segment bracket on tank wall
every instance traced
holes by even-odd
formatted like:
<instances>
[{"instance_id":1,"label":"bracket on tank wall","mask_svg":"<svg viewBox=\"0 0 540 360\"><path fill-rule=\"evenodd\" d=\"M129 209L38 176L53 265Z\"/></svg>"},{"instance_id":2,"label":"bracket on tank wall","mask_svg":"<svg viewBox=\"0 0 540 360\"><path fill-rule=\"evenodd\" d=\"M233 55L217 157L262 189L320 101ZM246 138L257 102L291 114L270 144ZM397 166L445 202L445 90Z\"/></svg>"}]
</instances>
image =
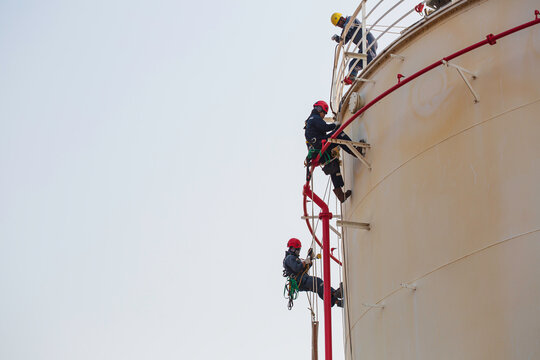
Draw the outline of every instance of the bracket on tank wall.
<instances>
[{"instance_id":1,"label":"bracket on tank wall","mask_svg":"<svg viewBox=\"0 0 540 360\"><path fill-rule=\"evenodd\" d=\"M377 81L373 80L364 78L359 78L355 79L355 81L366 82L374 83Z\"/></svg>"},{"instance_id":2,"label":"bracket on tank wall","mask_svg":"<svg viewBox=\"0 0 540 360\"><path fill-rule=\"evenodd\" d=\"M331 225L329 225L330 230L335 233L338 237L339 238L341 239L342 237L341 233L335 228Z\"/></svg>"},{"instance_id":3,"label":"bracket on tank wall","mask_svg":"<svg viewBox=\"0 0 540 360\"><path fill-rule=\"evenodd\" d=\"M356 148L356 147L360 147L368 149L371 148L370 144L360 142L356 142L339 139L335 139L329 138L327 141L331 143L339 144L342 145L346 145L355 155L369 170L371 170L371 166L367 161L364 156L360 154L360 153Z\"/></svg>"},{"instance_id":4,"label":"bracket on tank wall","mask_svg":"<svg viewBox=\"0 0 540 360\"><path fill-rule=\"evenodd\" d=\"M472 86L465 76L464 73L466 73L470 74L473 80L477 78L477 74L458 65L449 62L443 59L442 61L441 59L442 64L446 66L447 67L451 67L455 68L471 92L474 98L474 103L478 103L479 101L479 96L474 90Z\"/></svg>"},{"instance_id":5,"label":"bracket on tank wall","mask_svg":"<svg viewBox=\"0 0 540 360\"><path fill-rule=\"evenodd\" d=\"M415 285L411 285L406 283L401 283L401 285L400 283L401 287L413 290L414 291L416 290L416 286Z\"/></svg>"},{"instance_id":6,"label":"bracket on tank wall","mask_svg":"<svg viewBox=\"0 0 540 360\"><path fill-rule=\"evenodd\" d=\"M301 216L301 219L304 220L311 219L309 220L313 219L317 219L321 218L317 215L313 216ZM332 218L334 218L341 219L341 215L335 215L333 214Z\"/></svg>"},{"instance_id":7,"label":"bracket on tank wall","mask_svg":"<svg viewBox=\"0 0 540 360\"><path fill-rule=\"evenodd\" d=\"M319 219L319 216L301 216L301 219L304 220ZM330 225L330 230L332 231L340 238L342 237L341 233L335 228L334 227ZM333 218L341 219L341 215L333 215Z\"/></svg>"},{"instance_id":8,"label":"bracket on tank wall","mask_svg":"<svg viewBox=\"0 0 540 360\"><path fill-rule=\"evenodd\" d=\"M365 223L346 221L339 220L335 223L339 226L344 227L348 227L357 228L370 231L370 225L369 223Z\"/></svg>"},{"instance_id":9,"label":"bracket on tank wall","mask_svg":"<svg viewBox=\"0 0 540 360\"><path fill-rule=\"evenodd\" d=\"M347 57L356 59L367 60L367 55L365 54L354 52L346 52L343 54Z\"/></svg>"},{"instance_id":10,"label":"bracket on tank wall","mask_svg":"<svg viewBox=\"0 0 540 360\"><path fill-rule=\"evenodd\" d=\"M363 305L370 308L378 308L383 309L384 307L384 305L364 303L361 304Z\"/></svg>"},{"instance_id":11,"label":"bracket on tank wall","mask_svg":"<svg viewBox=\"0 0 540 360\"><path fill-rule=\"evenodd\" d=\"M400 55L391 53L390 56L390 57L400 59L402 61L406 60L405 59L405 56Z\"/></svg>"}]
</instances>

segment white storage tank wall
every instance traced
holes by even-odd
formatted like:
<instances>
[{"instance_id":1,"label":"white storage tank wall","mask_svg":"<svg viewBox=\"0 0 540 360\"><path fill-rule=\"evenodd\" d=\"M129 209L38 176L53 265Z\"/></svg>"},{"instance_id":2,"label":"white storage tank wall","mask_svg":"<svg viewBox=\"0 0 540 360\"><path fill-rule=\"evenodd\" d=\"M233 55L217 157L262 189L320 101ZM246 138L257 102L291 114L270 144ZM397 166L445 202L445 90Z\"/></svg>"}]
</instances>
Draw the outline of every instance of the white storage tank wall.
<instances>
[{"instance_id":1,"label":"white storage tank wall","mask_svg":"<svg viewBox=\"0 0 540 360\"><path fill-rule=\"evenodd\" d=\"M478 78L470 81L481 100L477 103L456 70L442 66L409 83L370 109L349 127L348 133L355 139L366 138L373 148L366 154L373 167L371 173L361 163L345 156L345 183L353 189L353 197L342 207L345 220L372 223L371 231L347 229L345 242L347 299L345 351L348 359L479 359L540 358L540 178L540 24L498 40L497 45L481 47L454 60L456 64L478 73ZM409 75L446 56L481 40L489 33L498 33L534 19L534 10L540 7L537 1L488 0L472 2L449 13L441 20L415 35L395 51L406 59L387 59L376 66L368 76L375 81L357 89L369 101L396 83L398 73ZM403 282L415 282L417 291L400 287ZM378 302L385 305L383 309L365 307Z\"/></svg>"}]
</instances>

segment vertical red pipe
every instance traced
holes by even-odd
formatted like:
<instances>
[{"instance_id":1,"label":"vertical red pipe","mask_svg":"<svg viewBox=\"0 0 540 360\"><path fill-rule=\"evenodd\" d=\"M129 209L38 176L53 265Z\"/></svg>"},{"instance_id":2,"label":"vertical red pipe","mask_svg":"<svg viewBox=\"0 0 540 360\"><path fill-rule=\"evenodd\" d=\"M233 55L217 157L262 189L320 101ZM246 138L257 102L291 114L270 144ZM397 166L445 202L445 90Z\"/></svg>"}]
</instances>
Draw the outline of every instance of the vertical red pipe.
<instances>
[{"instance_id":1,"label":"vertical red pipe","mask_svg":"<svg viewBox=\"0 0 540 360\"><path fill-rule=\"evenodd\" d=\"M323 300L324 304L325 346L325 360L332 360L332 341L331 318L331 289L330 266L330 219L332 218L332 214L329 210L327 204L310 189L308 183L304 187L304 194L317 204L322 209L318 217L322 220L323 236L323 279L324 289Z\"/></svg>"},{"instance_id":2,"label":"vertical red pipe","mask_svg":"<svg viewBox=\"0 0 540 360\"><path fill-rule=\"evenodd\" d=\"M330 267L330 242L329 240L330 236L329 223L332 215L327 208L321 211L319 217L322 221L323 235L323 272L324 294L324 308L325 330L325 360L332 360L332 340L331 317L331 290Z\"/></svg>"}]
</instances>

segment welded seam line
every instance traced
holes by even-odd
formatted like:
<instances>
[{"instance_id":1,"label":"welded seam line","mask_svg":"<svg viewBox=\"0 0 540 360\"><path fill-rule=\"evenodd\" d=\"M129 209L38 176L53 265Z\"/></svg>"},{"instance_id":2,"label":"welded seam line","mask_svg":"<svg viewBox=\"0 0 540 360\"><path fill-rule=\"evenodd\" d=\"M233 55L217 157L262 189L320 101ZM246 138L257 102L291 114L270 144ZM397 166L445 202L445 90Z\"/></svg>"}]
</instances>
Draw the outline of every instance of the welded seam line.
<instances>
[{"instance_id":1,"label":"welded seam line","mask_svg":"<svg viewBox=\"0 0 540 360\"><path fill-rule=\"evenodd\" d=\"M540 231L540 228L525 233L519 234L509 238L505 239L499 241L482 248L476 250L459 258L458 258L438 267L431 271L413 280L406 282L408 284L413 283L428 276L433 273L447 266L451 265L468 257L476 254L490 248L515 239ZM388 294L376 302L375 304L378 304L404 288L403 287L399 287ZM351 327L354 328L363 317L366 314L372 309L370 307L364 311Z\"/></svg>"},{"instance_id":2,"label":"welded seam line","mask_svg":"<svg viewBox=\"0 0 540 360\"><path fill-rule=\"evenodd\" d=\"M389 177L413 160L441 144L477 126L481 125L504 115L535 103L540 102L539 98L528 103L520 105L516 107L507 110L503 112L485 120L479 122L457 132L440 141L439 142L428 147L419 153L413 156L391 171L375 184L364 196L358 203L351 212L351 214L355 212L365 199L383 182ZM348 217L347 220L351 220Z\"/></svg>"}]
</instances>

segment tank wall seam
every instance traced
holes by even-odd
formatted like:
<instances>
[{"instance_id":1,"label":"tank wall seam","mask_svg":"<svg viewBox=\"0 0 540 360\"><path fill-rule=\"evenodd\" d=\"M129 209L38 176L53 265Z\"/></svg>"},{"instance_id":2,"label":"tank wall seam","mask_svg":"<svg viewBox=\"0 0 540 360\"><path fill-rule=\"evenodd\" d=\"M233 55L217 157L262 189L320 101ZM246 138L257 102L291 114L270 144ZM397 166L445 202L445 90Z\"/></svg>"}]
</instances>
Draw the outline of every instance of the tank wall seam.
<instances>
[{"instance_id":1,"label":"tank wall seam","mask_svg":"<svg viewBox=\"0 0 540 360\"><path fill-rule=\"evenodd\" d=\"M536 103L540 102L540 99L537 99L530 102L512 108L493 116L493 117L483 120L459 131L428 147L422 151L408 159L401 164L379 180L351 210L346 212L352 214L360 207L366 198L386 180L396 172L409 163L423 154L435 148L441 144L476 127L498 118L512 112Z\"/></svg>"},{"instance_id":2,"label":"tank wall seam","mask_svg":"<svg viewBox=\"0 0 540 360\"><path fill-rule=\"evenodd\" d=\"M502 244L506 242L539 232L540 228L515 235L505 239L496 242L479 249L473 251L438 267L421 276L407 282L407 284L412 283L422 279L446 267L456 263L471 256L475 255L481 252ZM399 291L406 288L401 287L395 289L377 301L375 304L378 304L383 301L390 297ZM351 330L355 328L355 327L360 321L372 308L368 308L361 314L351 327Z\"/></svg>"}]
</instances>

